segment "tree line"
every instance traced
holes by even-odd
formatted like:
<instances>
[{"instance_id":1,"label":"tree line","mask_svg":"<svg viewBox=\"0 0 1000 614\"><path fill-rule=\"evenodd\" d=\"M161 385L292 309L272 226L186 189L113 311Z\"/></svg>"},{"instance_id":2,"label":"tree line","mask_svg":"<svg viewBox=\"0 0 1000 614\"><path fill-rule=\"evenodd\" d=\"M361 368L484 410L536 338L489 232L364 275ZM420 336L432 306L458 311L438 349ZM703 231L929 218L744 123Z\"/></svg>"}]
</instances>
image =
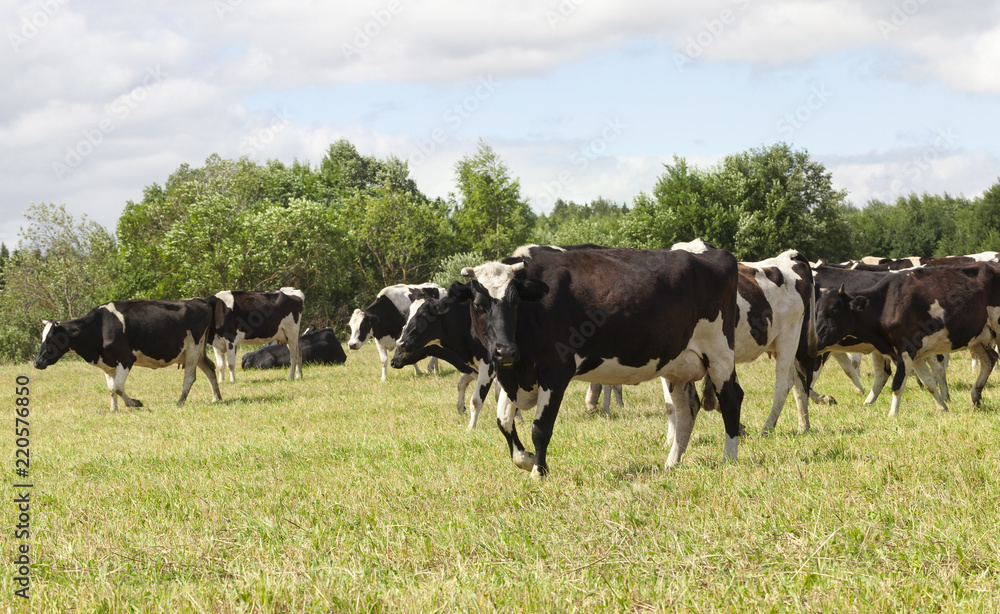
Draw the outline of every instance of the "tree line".
<instances>
[{"instance_id":1,"label":"tree line","mask_svg":"<svg viewBox=\"0 0 1000 614\"><path fill-rule=\"evenodd\" d=\"M77 221L60 205L46 203L29 205L17 247L0 246L0 361L25 360L36 352L43 318L69 320L106 301L133 298L169 299L209 295L223 289L263 290L295 285L307 294L305 321L325 325L368 303L386 284L434 281L447 286L463 267L504 256L523 243L562 244L586 243L652 249L700 237L730 251L742 261L762 260L794 247L813 260L839 261L869 255L893 257L961 254L1000 249L1000 181L975 200L947 195L909 194L890 203L874 200L859 209L848 204L846 191L833 189L830 173L805 152L782 143L734 154L707 168L693 167L681 156L666 164L651 191L637 194L630 205L599 198L585 204L558 200L550 213L536 215L504 160L482 140L475 152L455 162L455 190L445 199L428 197L419 190L404 160L361 155L348 140L332 143L319 164L210 157L198 168L183 164L162 183L146 186L141 201L128 201L113 233L84 216Z\"/></svg>"}]
</instances>

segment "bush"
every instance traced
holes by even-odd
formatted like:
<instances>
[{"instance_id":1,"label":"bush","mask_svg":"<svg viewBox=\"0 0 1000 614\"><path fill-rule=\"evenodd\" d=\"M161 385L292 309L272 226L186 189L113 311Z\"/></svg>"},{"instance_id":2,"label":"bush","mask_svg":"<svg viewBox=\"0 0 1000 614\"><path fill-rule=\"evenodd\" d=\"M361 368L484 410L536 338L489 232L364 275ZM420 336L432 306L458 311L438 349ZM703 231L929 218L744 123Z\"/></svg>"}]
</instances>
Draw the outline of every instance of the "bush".
<instances>
[{"instance_id":1,"label":"bush","mask_svg":"<svg viewBox=\"0 0 1000 614\"><path fill-rule=\"evenodd\" d=\"M479 252L471 251L451 255L440 260L438 267L438 271L431 279L432 282L446 288L450 286L454 281L464 281L465 279L461 274L461 270L466 267L472 267L482 263L486 260Z\"/></svg>"}]
</instances>

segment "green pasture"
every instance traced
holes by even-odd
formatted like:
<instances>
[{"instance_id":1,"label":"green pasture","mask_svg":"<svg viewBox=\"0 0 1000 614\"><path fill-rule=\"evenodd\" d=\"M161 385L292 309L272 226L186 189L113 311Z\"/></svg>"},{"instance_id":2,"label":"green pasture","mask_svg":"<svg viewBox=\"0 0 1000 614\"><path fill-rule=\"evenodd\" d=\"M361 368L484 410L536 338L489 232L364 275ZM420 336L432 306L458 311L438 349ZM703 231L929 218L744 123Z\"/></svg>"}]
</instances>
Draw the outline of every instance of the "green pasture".
<instances>
[{"instance_id":1,"label":"green pasture","mask_svg":"<svg viewBox=\"0 0 1000 614\"><path fill-rule=\"evenodd\" d=\"M791 398L773 436L756 435L770 407L773 362L765 359L738 369L746 393L742 419L751 434L740 443L738 463L724 463L721 416L702 412L680 468L664 470L666 418L659 382L625 388L626 407L605 417L584 412L584 383L573 382L548 451L551 476L540 484L512 465L489 398L475 432L455 410L455 370L417 378L409 367L380 384L375 348L370 344L337 367L306 366L304 381L288 382L286 370L237 373L238 382L222 386L223 401L215 404L201 372L184 407L176 407L183 374L174 368L133 371L126 389L146 407L110 413L104 376L78 359L66 359L42 372L26 364L0 367L8 419L0 441L9 469L3 482L1 603L36 612L848 612L988 612L1000 610L1000 387L994 374L979 410L968 407L969 385L973 378L967 353L954 355L949 370L953 411L939 414L929 394L910 383L898 418L890 421L888 389L873 407L865 407L836 365L828 367L816 388L839 399L838 406L811 406L812 432L800 436ZM19 374L31 377L31 599L28 605L14 597L14 470L14 381ZM518 429L530 441L530 414ZM866 358L862 373L871 382L871 363Z\"/></svg>"}]
</instances>

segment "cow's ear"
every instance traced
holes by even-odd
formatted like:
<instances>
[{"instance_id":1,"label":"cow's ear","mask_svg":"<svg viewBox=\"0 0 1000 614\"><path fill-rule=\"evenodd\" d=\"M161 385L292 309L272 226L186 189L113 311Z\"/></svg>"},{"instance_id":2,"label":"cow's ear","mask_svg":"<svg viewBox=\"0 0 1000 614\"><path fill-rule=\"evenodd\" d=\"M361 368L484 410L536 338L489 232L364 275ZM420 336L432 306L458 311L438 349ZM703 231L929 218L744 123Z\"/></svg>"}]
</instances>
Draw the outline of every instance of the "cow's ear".
<instances>
[{"instance_id":1,"label":"cow's ear","mask_svg":"<svg viewBox=\"0 0 1000 614\"><path fill-rule=\"evenodd\" d=\"M456 281L451 284L448 290L448 297L457 302L466 302L472 299L472 291L471 284L467 282L465 283Z\"/></svg>"},{"instance_id":2,"label":"cow's ear","mask_svg":"<svg viewBox=\"0 0 1000 614\"><path fill-rule=\"evenodd\" d=\"M861 312L865 310L869 305L869 301L866 297L862 296L858 296L851 300L850 304L850 308L854 311Z\"/></svg>"},{"instance_id":3,"label":"cow's ear","mask_svg":"<svg viewBox=\"0 0 1000 614\"><path fill-rule=\"evenodd\" d=\"M537 301L544 297L549 291L549 286L540 280L534 279L528 279L520 283L518 291L521 300L528 301Z\"/></svg>"},{"instance_id":4,"label":"cow's ear","mask_svg":"<svg viewBox=\"0 0 1000 614\"><path fill-rule=\"evenodd\" d=\"M349 317L344 317L339 320L342 325L349 325L351 318Z\"/></svg>"}]
</instances>

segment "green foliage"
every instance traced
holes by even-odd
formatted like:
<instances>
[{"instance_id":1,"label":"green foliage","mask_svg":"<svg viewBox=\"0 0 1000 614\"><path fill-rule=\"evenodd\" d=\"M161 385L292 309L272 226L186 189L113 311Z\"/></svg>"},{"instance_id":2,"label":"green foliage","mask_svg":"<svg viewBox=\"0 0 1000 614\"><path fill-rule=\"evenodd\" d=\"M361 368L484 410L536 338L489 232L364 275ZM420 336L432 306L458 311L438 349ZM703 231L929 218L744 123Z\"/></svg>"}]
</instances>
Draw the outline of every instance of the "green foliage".
<instances>
[{"instance_id":1,"label":"green foliage","mask_svg":"<svg viewBox=\"0 0 1000 614\"><path fill-rule=\"evenodd\" d=\"M447 289L453 282L467 280L460 274L463 268L476 266L487 260L481 254L473 251L453 254L442 259L438 264L437 271L432 277L430 281Z\"/></svg>"},{"instance_id":2,"label":"green foliage","mask_svg":"<svg viewBox=\"0 0 1000 614\"><path fill-rule=\"evenodd\" d=\"M6 261L3 270L4 286L0 293L0 313L4 314L0 337L0 356L6 359L24 359L37 350L42 319L71 319L82 315L95 306L118 297L115 293L115 282L119 273L119 263L115 239L105 228L83 215L79 221L66 211L64 204L40 203L30 205L24 215L29 224L20 230L17 250Z\"/></svg>"},{"instance_id":3,"label":"green foliage","mask_svg":"<svg viewBox=\"0 0 1000 614\"><path fill-rule=\"evenodd\" d=\"M628 208L624 206L620 207L608 199L599 198L583 206L558 199L549 215L539 215L535 225L531 242L539 244L558 245L568 245L586 243L608 246L619 246L623 244L620 227L621 221Z\"/></svg>"},{"instance_id":4,"label":"green foliage","mask_svg":"<svg viewBox=\"0 0 1000 614\"><path fill-rule=\"evenodd\" d=\"M970 204L965 198L955 198L948 195L941 196L925 194L921 196L914 194L899 197L893 206L877 200L871 202L863 209L852 214L849 218L853 231L857 257L872 255L881 257L900 258L911 256L928 257L942 254L940 248L947 249L945 242L957 247L960 242L956 236L956 215L959 210L969 210Z\"/></svg>"},{"instance_id":5,"label":"green foliage","mask_svg":"<svg viewBox=\"0 0 1000 614\"><path fill-rule=\"evenodd\" d=\"M358 191L348 199L345 209L345 220L352 231L354 240L358 243L357 269L364 285L363 294L373 296L382 287L396 283L421 283L427 280L439 259L450 251L453 235L447 216L447 207L442 201L430 201L420 193L399 189L406 184L390 182L368 191Z\"/></svg>"},{"instance_id":6,"label":"green foliage","mask_svg":"<svg viewBox=\"0 0 1000 614\"><path fill-rule=\"evenodd\" d=\"M477 152L473 155L462 158L455 166L458 195L452 194L451 199L454 209L452 216L457 232L457 239L466 251L472 249L479 251L489 259L500 258L510 254L517 247L529 241L535 220L535 215L520 194L519 180L512 180L507 166L490 146L480 140Z\"/></svg>"},{"instance_id":7,"label":"green foliage","mask_svg":"<svg viewBox=\"0 0 1000 614\"><path fill-rule=\"evenodd\" d=\"M820 163L810 161L806 151L792 151L785 143L728 156L718 165L708 170L690 168L683 158L675 157L673 165L667 164L651 195L643 193L636 197L633 208L621 223L625 245L641 248L660 248L699 237L731 251L742 261L762 260L790 248L798 249L812 259L822 258L837 259L850 253L850 230L846 222L845 192L832 189L830 175Z\"/></svg>"}]
</instances>

